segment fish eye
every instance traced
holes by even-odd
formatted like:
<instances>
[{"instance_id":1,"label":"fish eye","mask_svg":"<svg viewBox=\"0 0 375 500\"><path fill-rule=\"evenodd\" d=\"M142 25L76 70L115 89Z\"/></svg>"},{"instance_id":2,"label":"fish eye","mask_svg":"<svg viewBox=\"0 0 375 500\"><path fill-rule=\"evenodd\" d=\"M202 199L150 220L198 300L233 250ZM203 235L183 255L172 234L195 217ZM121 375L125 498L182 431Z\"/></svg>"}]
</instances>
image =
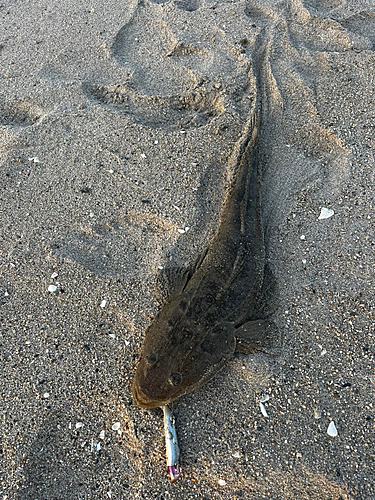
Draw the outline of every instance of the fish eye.
<instances>
[{"instance_id":1,"label":"fish eye","mask_svg":"<svg viewBox=\"0 0 375 500\"><path fill-rule=\"evenodd\" d=\"M147 364L151 366L155 364L157 360L157 356L156 353L152 352L149 356L146 357L146 360Z\"/></svg>"},{"instance_id":2,"label":"fish eye","mask_svg":"<svg viewBox=\"0 0 375 500\"><path fill-rule=\"evenodd\" d=\"M176 386L181 382L182 378L181 374L177 373L173 373L175 374L172 374L169 380L169 381L172 385Z\"/></svg>"}]
</instances>

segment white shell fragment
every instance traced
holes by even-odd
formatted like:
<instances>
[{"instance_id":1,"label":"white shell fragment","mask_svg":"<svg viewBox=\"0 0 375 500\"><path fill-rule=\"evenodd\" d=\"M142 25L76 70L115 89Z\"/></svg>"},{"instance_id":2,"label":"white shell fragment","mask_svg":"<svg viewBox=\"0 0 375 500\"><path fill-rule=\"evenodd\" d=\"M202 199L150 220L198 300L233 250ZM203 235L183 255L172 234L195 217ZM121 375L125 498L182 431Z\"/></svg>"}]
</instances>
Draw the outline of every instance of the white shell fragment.
<instances>
[{"instance_id":1,"label":"white shell fragment","mask_svg":"<svg viewBox=\"0 0 375 500\"><path fill-rule=\"evenodd\" d=\"M112 425L112 430L117 431L119 430L121 426L120 422L117 422Z\"/></svg>"},{"instance_id":2,"label":"white shell fragment","mask_svg":"<svg viewBox=\"0 0 375 500\"><path fill-rule=\"evenodd\" d=\"M56 292L57 288L58 287L54 285L50 285L48 288L48 291L52 293L55 292Z\"/></svg>"},{"instance_id":3,"label":"white shell fragment","mask_svg":"<svg viewBox=\"0 0 375 500\"><path fill-rule=\"evenodd\" d=\"M306 236L305 235L301 235L300 238L301 240L305 240L306 238Z\"/></svg>"},{"instance_id":4,"label":"white shell fragment","mask_svg":"<svg viewBox=\"0 0 375 500\"><path fill-rule=\"evenodd\" d=\"M322 207L321 210L320 214L318 218L318 220L328 219L334 215L334 211L331 209L325 208L327 207Z\"/></svg>"},{"instance_id":5,"label":"white shell fragment","mask_svg":"<svg viewBox=\"0 0 375 500\"><path fill-rule=\"evenodd\" d=\"M105 430L102 430L99 435L100 440L101 439L104 439L105 437Z\"/></svg>"},{"instance_id":6,"label":"white shell fragment","mask_svg":"<svg viewBox=\"0 0 375 500\"><path fill-rule=\"evenodd\" d=\"M29 161L33 161L35 163L39 163L40 161L38 157L32 157L27 159L29 159Z\"/></svg>"},{"instance_id":7,"label":"white shell fragment","mask_svg":"<svg viewBox=\"0 0 375 500\"><path fill-rule=\"evenodd\" d=\"M101 449L101 444L99 443L97 443L96 448L97 451L100 451Z\"/></svg>"},{"instance_id":8,"label":"white shell fragment","mask_svg":"<svg viewBox=\"0 0 375 500\"><path fill-rule=\"evenodd\" d=\"M237 458L241 458L241 455L238 451L236 452L232 455L232 457Z\"/></svg>"},{"instance_id":9,"label":"white shell fragment","mask_svg":"<svg viewBox=\"0 0 375 500\"><path fill-rule=\"evenodd\" d=\"M51 275L51 279L53 279L57 277L59 275L57 274L59 273L55 272Z\"/></svg>"},{"instance_id":10,"label":"white shell fragment","mask_svg":"<svg viewBox=\"0 0 375 500\"><path fill-rule=\"evenodd\" d=\"M50 394L47 392L46 391L43 395L43 397L47 399L48 397L49 399Z\"/></svg>"},{"instance_id":11,"label":"white shell fragment","mask_svg":"<svg viewBox=\"0 0 375 500\"><path fill-rule=\"evenodd\" d=\"M100 304L101 309L102 308L105 308L107 301L106 300L102 300Z\"/></svg>"},{"instance_id":12,"label":"white shell fragment","mask_svg":"<svg viewBox=\"0 0 375 500\"><path fill-rule=\"evenodd\" d=\"M178 229L178 231L180 234L184 234L185 233L185 229Z\"/></svg>"},{"instance_id":13,"label":"white shell fragment","mask_svg":"<svg viewBox=\"0 0 375 500\"><path fill-rule=\"evenodd\" d=\"M225 480L221 479L218 481L218 484L221 486L225 486L226 482Z\"/></svg>"},{"instance_id":14,"label":"white shell fragment","mask_svg":"<svg viewBox=\"0 0 375 500\"><path fill-rule=\"evenodd\" d=\"M259 403L261 411L261 412L264 417L268 417L267 411L266 410L262 402Z\"/></svg>"},{"instance_id":15,"label":"white shell fragment","mask_svg":"<svg viewBox=\"0 0 375 500\"><path fill-rule=\"evenodd\" d=\"M327 434L332 437L336 437L338 434L338 432L334 422L332 420L329 425L327 430Z\"/></svg>"},{"instance_id":16,"label":"white shell fragment","mask_svg":"<svg viewBox=\"0 0 375 500\"><path fill-rule=\"evenodd\" d=\"M260 402L263 403L269 401L270 397L269 395L266 395L260 398Z\"/></svg>"},{"instance_id":17,"label":"white shell fragment","mask_svg":"<svg viewBox=\"0 0 375 500\"><path fill-rule=\"evenodd\" d=\"M76 429L82 428L84 425L82 422L77 422L76 425Z\"/></svg>"}]
</instances>

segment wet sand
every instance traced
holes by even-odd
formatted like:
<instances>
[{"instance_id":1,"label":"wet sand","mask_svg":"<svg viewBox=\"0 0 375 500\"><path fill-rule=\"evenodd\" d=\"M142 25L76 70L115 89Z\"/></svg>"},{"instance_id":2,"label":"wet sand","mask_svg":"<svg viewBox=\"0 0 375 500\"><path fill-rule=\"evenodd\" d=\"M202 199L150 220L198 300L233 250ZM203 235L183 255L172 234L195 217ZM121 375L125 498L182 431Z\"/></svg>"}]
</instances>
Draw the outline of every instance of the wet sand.
<instances>
[{"instance_id":1,"label":"wet sand","mask_svg":"<svg viewBox=\"0 0 375 500\"><path fill-rule=\"evenodd\" d=\"M126 2L5 2L0 5L0 201L0 313L1 407L0 498L5 500L124 499L375 499L374 460L374 253L375 7L371 0L211 1L198 0ZM255 109L260 109L263 213L267 259L266 289L259 313L271 320L278 335L273 348L249 356L237 355L209 384L173 403L181 451L182 478L171 486L166 471L162 410L143 411L132 404L131 384L145 329L162 305L166 291L160 276L165 268L189 265L213 238L219 220L222 204L236 170L235 150ZM331 421L338 431L335 437L326 434ZM330 210L328 218L319 219L323 207Z\"/></svg>"}]
</instances>

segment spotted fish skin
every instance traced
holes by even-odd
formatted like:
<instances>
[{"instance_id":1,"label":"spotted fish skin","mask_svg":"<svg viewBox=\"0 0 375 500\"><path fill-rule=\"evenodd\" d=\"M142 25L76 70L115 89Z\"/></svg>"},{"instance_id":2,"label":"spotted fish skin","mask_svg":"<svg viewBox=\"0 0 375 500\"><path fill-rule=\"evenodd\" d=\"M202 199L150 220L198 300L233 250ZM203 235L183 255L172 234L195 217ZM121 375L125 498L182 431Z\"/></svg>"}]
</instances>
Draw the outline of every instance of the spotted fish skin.
<instances>
[{"instance_id":1,"label":"spotted fish skin","mask_svg":"<svg viewBox=\"0 0 375 500\"><path fill-rule=\"evenodd\" d=\"M147 329L133 383L133 397L137 405L144 408L152 408L165 405L179 397L200 387L213 377L233 355L236 347L236 335L242 335L250 329L242 328L251 318L262 286L265 256L261 213L258 132L258 116L254 115L249 130L247 141L240 156L234 181L224 203L218 229L211 244L198 261L192 273L181 271L180 285L174 292Z\"/></svg>"}]
</instances>

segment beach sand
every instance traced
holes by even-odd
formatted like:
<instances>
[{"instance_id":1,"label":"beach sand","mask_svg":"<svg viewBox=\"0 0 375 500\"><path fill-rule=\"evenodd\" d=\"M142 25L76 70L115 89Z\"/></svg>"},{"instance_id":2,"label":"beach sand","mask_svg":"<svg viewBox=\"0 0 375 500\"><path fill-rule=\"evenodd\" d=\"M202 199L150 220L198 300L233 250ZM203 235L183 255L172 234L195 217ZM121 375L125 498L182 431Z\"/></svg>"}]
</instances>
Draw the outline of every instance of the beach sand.
<instances>
[{"instance_id":1,"label":"beach sand","mask_svg":"<svg viewBox=\"0 0 375 500\"><path fill-rule=\"evenodd\" d=\"M269 0L229 1L217 0L48 2L3 0L0 6L0 184L1 238L0 242L1 398L0 500L136 499L375 499L374 296L375 6L371 0ZM273 348L248 356L238 355L207 385L173 403L181 452L182 479L171 485L166 470L162 410L142 411L131 402L131 383L145 330L165 300L160 268L187 266L213 240L223 201L236 171L236 149L255 109L260 109L263 214L267 260L266 290L260 312L272 322L276 333ZM338 434L330 437L326 431L333 420ZM330 217L318 220L322 208L331 210ZM265 417L259 403L264 397Z\"/></svg>"}]
</instances>

